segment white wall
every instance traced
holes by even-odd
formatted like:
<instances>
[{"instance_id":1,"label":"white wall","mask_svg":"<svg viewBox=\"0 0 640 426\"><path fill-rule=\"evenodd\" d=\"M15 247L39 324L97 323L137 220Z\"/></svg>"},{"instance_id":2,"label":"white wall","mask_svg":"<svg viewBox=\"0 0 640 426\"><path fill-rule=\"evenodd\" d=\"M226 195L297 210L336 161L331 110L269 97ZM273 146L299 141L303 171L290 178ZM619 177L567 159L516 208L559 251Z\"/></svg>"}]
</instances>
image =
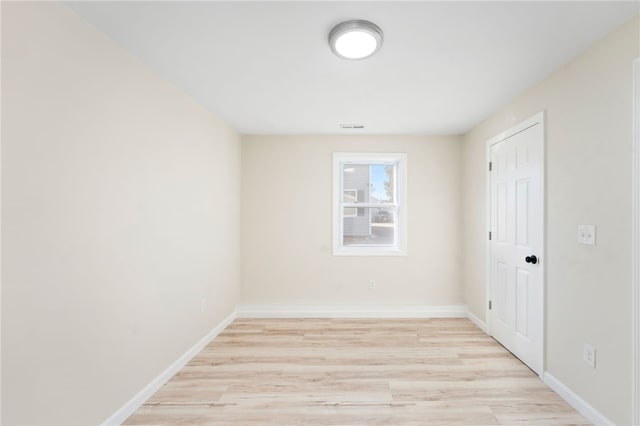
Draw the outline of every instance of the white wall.
<instances>
[{"instance_id":1,"label":"white wall","mask_svg":"<svg viewBox=\"0 0 640 426\"><path fill-rule=\"evenodd\" d=\"M540 84L522 95L464 136L463 160L464 216L464 288L465 300L474 314L481 318L485 317L486 208L485 203L485 141L543 109L546 115L546 218L547 222L546 243L546 367L548 371L616 424L631 423L631 158L631 111L632 61L640 55L640 21L635 18L595 45ZM577 224L597 224L597 245L593 247L577 244ZM597 352L597 369L591 369L582 360L583 341L595 345Z\"/></svg>"},{"instance_id":2,"label":"white wall","mask_svg":"<svg viewBox=\"0 0 640 426\"><path fill-rule=\"evenodd\" d=\"M99 424L234 310L239 291L239 266L240 142L237 134L59 3L2 3L2 391L3 424ZM209 302L204 313L199 312L203 297Z\"/></svg>"},{"instance_id":3,"label":"white wall","mask_svg":"<svg viewBox=\"0 0 640 426\"><path fill-rule=\"evenodd\" d=\"M242 302L247 303L391 305L396 304L439 305L460 304L462 300L460 282L460 137L358 136L244 136L242 142ZM408 257L349 257L332 255L332 152L406 152L408 157ZM377 288L369 289L369 280L376 280Z\"/></svg>"}]
</instances>

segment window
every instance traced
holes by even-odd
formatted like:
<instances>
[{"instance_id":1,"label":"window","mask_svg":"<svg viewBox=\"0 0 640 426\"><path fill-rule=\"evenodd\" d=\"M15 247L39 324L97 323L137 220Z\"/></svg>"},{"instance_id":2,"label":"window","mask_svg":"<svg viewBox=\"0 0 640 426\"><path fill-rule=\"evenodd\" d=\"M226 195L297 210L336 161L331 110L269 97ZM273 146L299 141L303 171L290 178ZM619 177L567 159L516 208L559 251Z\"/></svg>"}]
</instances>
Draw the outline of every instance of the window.
<instances>
[{"instance_id":1,"label":"window","mask_svg":"<svg viewBox=\"0 0 640 426\"><path fill-rule=\"evenodd\" d=\"M382 154L334 153L334 236L334 255L406 255L406 154Z\"/></svg>"}]
</instances>

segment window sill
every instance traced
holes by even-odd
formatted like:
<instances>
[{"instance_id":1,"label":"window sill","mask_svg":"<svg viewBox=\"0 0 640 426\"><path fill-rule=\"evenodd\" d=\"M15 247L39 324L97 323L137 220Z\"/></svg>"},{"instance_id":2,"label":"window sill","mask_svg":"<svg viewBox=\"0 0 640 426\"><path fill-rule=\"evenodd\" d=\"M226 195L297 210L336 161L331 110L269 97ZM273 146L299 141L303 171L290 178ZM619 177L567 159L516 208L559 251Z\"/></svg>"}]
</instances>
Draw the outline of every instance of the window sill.
<instances>
[{"instance_id":1,"label":"window sill","mask_svg":"<svg viewBox=\"0 0 640 426\"><path fill-rule=\"evenodd\" d=\"M340 247L338 248L334 248L333 252L333 256L407 256L407 252L406 249L395 248L381 247Z\"/></svg>"}]
</instances>

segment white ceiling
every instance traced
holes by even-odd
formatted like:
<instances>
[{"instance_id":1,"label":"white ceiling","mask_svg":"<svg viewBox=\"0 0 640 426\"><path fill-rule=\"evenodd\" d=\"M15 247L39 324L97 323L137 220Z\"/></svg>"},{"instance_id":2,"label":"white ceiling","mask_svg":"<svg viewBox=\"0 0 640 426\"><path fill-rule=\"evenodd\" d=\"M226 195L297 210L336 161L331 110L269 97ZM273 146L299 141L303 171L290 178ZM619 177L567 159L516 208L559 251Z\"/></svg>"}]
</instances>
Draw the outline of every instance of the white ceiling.
<instances>
[{"instance_id":1,"label":"white ceiling","mask_svg":"<svg viewBox=\"0 0 640 426\"><path fill-rule=\"evenodd\" d=\"M66 4L169 81L244 134L334 134L338 133L393 134L463 134L516 96L543 79L639 11L639 2L520 2L326 2L291 1L287 2L100 2L70 2ZM382 50L364 61L345 61L333 55L327 43L328 32L335 24L348 19L369 19L381 27L385 36ZM340 123L365 124L365 130L340 130Z\"/></svg>"}]
</instances>

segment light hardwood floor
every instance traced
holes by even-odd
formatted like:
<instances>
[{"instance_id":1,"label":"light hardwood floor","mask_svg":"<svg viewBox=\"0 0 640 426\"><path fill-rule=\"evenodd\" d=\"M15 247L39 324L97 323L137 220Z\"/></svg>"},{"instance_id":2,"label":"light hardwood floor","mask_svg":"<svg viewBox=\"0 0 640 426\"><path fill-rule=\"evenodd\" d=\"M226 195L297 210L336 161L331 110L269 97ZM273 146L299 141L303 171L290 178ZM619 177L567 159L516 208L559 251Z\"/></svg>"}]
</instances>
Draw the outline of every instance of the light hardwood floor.
<instances>
[{"instance_id":1,"label":"light hardwood floor","mask_svg":"<svg viewBox=\"0 0 640 426\"><path fill-rule=\"evenodd\" d=\"M237 319L135 413L124 424L211 425L426 425L449 424L467 425L524 424L591 424L543 384L535 374L501 346L465 319Z\"/></svg>"}]
</instances>

